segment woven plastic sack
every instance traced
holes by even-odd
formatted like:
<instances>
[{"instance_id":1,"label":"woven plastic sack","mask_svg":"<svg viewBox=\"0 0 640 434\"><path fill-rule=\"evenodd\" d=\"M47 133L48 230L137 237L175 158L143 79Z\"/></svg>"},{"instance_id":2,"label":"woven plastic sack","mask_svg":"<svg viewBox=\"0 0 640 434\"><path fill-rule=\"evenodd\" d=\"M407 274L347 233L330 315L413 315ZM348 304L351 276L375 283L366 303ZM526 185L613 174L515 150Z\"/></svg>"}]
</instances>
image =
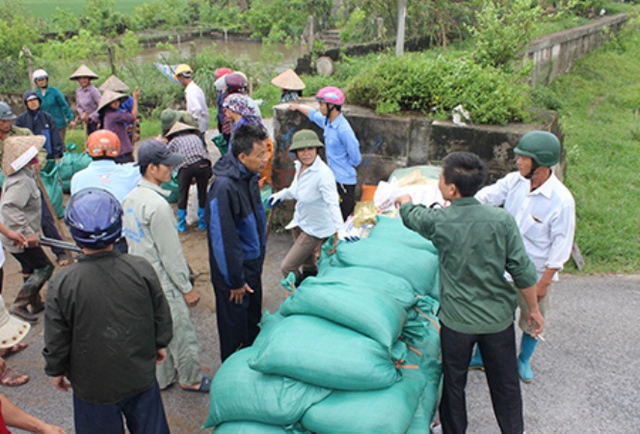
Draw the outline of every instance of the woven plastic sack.
<instances>
[{"instance_id":1,"label":"woven plastic sack","mask_svg":"<svg viewBox=\"0 0 640 434\"><path fill-rule=\"evenodd\" d=\"M265 375L248 367L247 360L255 357L257 351L252 347L248 347L233 354L224 362L214 377L210 391L210 405L204 428L210 428L229 421L253 421L273 425L290 425L298 421L309 407L327 397L331 391L278 375Z\"/></svg>"},{"instance_id":2,"label":"woven plastic sack","mask_svg":"<svg viewBox=\"0 0 640 434\"><path fill-rule=\"evenodd\" d=\"M430 366L433 370L431 374L426 374L430 377L418 401L418 404L411 424L405 434L424 434L430 432L430 425L434 418L440 398L442 385L441 368L435 363Z\"/></svg>"},{"instance_id":3,"label":"woven plastic sack","mask_svg":"<svg viewBox=\"0 0 640 434\"><path fill-rule=\"evenodd\" d=\"M59 170L59 175L62 182L62 188L64 193L70 193L70 183L73 175L79 171L84 169L92 162L92 158L87 153L65 152L60 160L58 164Z\"/></svg>"},{"instance_id":4,"label":"woven plastic sack","mask_svg":"<svg viewBox=\"0 0 640 434\"><path fill-rule=\"evenodd\" d=\"M220 152L221 156L224 156L228 151L228 144L223 135L219 134L212 138L212 142L213 142Z\"/></svg>"},{"instance_id":5,"label":"woven plastic sack","mask_svg":"<svg viewBox=\"0 0 640 434\"><path fill-rule=\"evenodd\" d=\"M404 374L404 378L390 387L382 390L359 392L337 391L333 393L326 399L310 408L305 414L301 422L306 429L318 434L359 434L382 433L404 433L412 422L421 395L427 383L428 379L425 372L419 369L407 369ZM408 353L407 362L416 366L420 357L413 353Z\"/></svg>"},{"instance_id":6,"label":"woven plastic sack","mask_svg":"<svg viewBox=\"0 0 640 434\"><path fill-rule=\"evenodd\" d=\"M403 343L396 344L391 352L372 339L352 330L318 317L303 315L293 315L285 318L276 325L268 340L259 342L259 346L254 343L257 353L256 357L249 361L249 366L254 370L267 374L285 375L300 381L331 389L346 390L371 390L387 388L402 378L402 373L396 367L396 362L405 358L406 347Z\"/></svg>"},{"instance_id":7,"label":"woven plastic sack","mask_svg":"<svg viewBox=\"0 0 640 434\"><path fill-rule=\"evenodd\" d=\"M378 215L375 227L372 231L370 236L380 240L386 240L397 243L399 242L408 247L426 250L437 255L437 250L432 242L423 237L416 232L405 227L401 218L394 218Z\"/></svg>"},{"instance_id":8,"label":"woven plastic sack","mask_svg":"<svg viewBox=\"0 0 640 434\"><path fill-rule=\"evenodd\" d=\"M166 198L167 202L172 203L176 203L179 197L179 193L178 176L177 171L174 170L170 181L166 183L162 183L161 187L162 189L170 191L170 195Z\"/></svg>"},{"instance_id":9,"label":"woven plastic sack","mask_svg":"<svg viewBox=\"0 0 640 434\"><path fill-rule=\"evenodd\" d=\"M417 349L429 359L440 360L441 356L440 333L440 324L436 314L440 304L435 300L427 296L423 298L419 299L415 305L408 311L407 320L402 331L402 340L406 343Z\"/></svg>"},{"instance_id":10,"label":"woven plastic sack","mask_svg":"<svg viewBox=\"0 0 640 434\"><path fill-rule=\"evenodd\" d=\"M330 265L336 267L359 267L380 269L405 279L410 283L416 295L428 294L432 296L438 296L431 293L438 269L438 263L437 254L425 248L420 249L411 247L403 242L404 233L399 232L395 240L379 239L374 235L377 227L371 232L372 236L355 242L340 242L337 249L336 253L326 256Z\"/></svg>"},{"instance_id":11,"label":"woven plastic sack","mask_svg":"<svg viewBox=\"0 0 640 434\"><path fill-rule=\"evenodd\" d=\"M39 175L46 190L46 192L50 200L57 218L63 218L65 209L63 203L63 195L62 186L59 175L58 165L55 160L47 160L46 164L40 171Z\"/></svg>"},{"instance_id":12,"label":"woven plastic sack","mask_svg":"<svg viewBox=\"0 0 640 434\"><path fill-rule=\"evenodd\" d=\"M378 292L386 294L390 296L406 310L415 304L416 296L411 286L407 280L402 277L394 275L378 269L359 267L337 268L323 265L321 261L317 278L330 285L339 287L346 291L350 290L352 281L357 279L360 289L365 288L377 293Z\"/></svg>"},{"instance_id":13,"label":"woven plastic sack","mask_svg":"<svg viewBox=\"0 0 640 434\"><path fill-rule=\"evenodd\" d=\"M406 318L406 311L395 299L381 291L373 291L369 288L361 288L359 279L355 278L333 284L325 279L321 278L308 278L303 281L302 285L283 302L278 312L284 316L299 314L313 315L350 328L375 340L386 348L391 348L394 342L398 339ZM348 285L346 289L344 283Z\"/></svg>"},{"instance_id":14,"label":"woven plastic sack","mask_svg":"<svg viewBox=\"0 0 640 434\"><path fill-rule=\"evenodd\" d=\"M237 422L227 422L215 428L215 434L307 434L309 431L292 428L265 424L256 422L246 421L241 421Z\"/></svg>"}]
</instances>

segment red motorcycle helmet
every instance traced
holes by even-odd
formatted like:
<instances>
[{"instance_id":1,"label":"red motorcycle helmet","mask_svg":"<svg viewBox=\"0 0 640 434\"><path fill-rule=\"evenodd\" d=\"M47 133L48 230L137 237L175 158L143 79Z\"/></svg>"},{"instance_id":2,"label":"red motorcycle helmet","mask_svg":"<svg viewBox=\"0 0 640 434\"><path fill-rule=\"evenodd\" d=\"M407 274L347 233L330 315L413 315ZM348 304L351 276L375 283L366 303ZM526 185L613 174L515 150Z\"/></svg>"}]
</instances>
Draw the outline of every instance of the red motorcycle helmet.
<instances>
[{"instance_id":1,"label":"red motorcycle helmet","mask_svg":"<svg viewBox=\"0 0 640 434\"><path fill-rule=\"evenodd\" d=\"M91 157L99 157L104 156L113 158L118 156L120 152L121 146L120 140L116 134L110 131L102 129L104 130L98 130L92 133L88 138L85 148Z\"/></svg>"}]
</instances>

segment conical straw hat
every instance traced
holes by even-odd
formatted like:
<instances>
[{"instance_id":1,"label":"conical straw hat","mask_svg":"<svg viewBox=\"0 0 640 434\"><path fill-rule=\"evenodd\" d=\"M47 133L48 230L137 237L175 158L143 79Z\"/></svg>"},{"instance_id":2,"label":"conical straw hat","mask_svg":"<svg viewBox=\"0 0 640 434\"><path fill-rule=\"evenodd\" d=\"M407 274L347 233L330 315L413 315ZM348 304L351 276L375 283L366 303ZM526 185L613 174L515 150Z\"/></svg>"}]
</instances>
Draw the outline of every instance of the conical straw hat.
<instances>
[{"instance_id":1,"label":"conical straw hat","mask_svg":"<svg viewBox=\"0 0 640 434\"><path fill-rule=\"evenodd\" d=\"M102 95L100 101L98 109L99 112L101 110L112 102L118 100L124 100L128 99L128 95L116 92L110 90L106 90Z\"/></svg>"},{"instance_id":2,"label":"conical straw hat","mask_svg":"<svg viewBox=\"0 0 640 434\"><path fill-rule=\"evenodd\" d=\"M126 84L117 77L115 75L111 75L98 89L103 92L109 90L116 92L124 92L130 89Z\"/></svg>"},{"instance_id":3,"label":"conical straw hat","mask_svg":"<svg viewBox=\"0 0 640 434\"><path fill-rule=\"evenodd\" d=\"M291 68L287 70L271 80L272 84L283 89L292 90L301 90L306 88L306 86L299 77Z\"/></svg>"},{"instance_id":4,"label":"conical straw hat","mask_svg":"<svg viewBox=\"0 0 640 434\"><path fill-rule=\"evenodd\" d=\"M2 171L5 176L9 176L17 172L23 168L35 158L46 142L46 136L38 135L36 136L11 136L4 140L4 149L2 165Z\"/></svg>"},{"instance_id":5,"label":"conical straw hat","mask_svg":"<svg viewBox=\"0 0 640 434\"><path fill-rule=\"evenodd\" d=\"M86 77L92 79L96 79L100 77L92 71L85 65L83 64L70 76L70 80L75 80L82 77Z\"/></svg>"},{"instance_id":6,"label":"conical straw hat","mask_svg":"<svg viewBox=\"0 0 640 434\"><path fill-rule=\"evenodd\" d=\"M175 122L171 129L167 132L166 137L169 137L178 133L186 131L199 132L198 128L186 124L181 122Z\"/></svg>"}]
</instances>

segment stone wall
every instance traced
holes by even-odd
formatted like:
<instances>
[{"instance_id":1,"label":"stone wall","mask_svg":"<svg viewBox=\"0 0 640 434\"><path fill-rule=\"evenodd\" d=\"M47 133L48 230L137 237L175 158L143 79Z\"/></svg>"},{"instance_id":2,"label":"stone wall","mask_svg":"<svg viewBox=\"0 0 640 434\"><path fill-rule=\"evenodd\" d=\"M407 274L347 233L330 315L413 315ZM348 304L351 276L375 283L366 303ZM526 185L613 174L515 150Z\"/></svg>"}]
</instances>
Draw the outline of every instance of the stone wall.
<instances>
[{"instance_id":1,"label":"stone wall","mask_svg":"<svg viewBox=\"0 0 640 434\"><path fill-rule=\"evenodd\" d=\"M618 33L627 21L627 14L619 14L602 18L593 23L579 27L541 37L532 41L525 55L534 62L534 68L531 75L532 84L549 84L558 76L569 71L577 59L583 56L590 51L598 48L608 39L608 35Z\"/></svg>"}]
</instances>

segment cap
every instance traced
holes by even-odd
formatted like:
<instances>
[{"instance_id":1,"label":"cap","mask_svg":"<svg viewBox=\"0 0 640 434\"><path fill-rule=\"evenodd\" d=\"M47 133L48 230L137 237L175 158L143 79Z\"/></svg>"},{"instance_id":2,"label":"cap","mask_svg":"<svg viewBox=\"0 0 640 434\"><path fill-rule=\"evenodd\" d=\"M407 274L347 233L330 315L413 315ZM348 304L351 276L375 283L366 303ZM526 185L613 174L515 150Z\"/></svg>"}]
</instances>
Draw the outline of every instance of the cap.
<instances>
[{"instance_id":1,"label":"cap","mask_svg":"<svg viewBox=\"0 0 640 434\"><path fill-rule=\"evenodd\" d=\"M147 166L151 164L163 164L169 166L175 166L182 162L184 158L184 155L173 153L168 149L167 145L158 140L152 139L151 140L147 140L141 143L137 156L138 165L143 166Z\"/></svg>"}]
</instances>

